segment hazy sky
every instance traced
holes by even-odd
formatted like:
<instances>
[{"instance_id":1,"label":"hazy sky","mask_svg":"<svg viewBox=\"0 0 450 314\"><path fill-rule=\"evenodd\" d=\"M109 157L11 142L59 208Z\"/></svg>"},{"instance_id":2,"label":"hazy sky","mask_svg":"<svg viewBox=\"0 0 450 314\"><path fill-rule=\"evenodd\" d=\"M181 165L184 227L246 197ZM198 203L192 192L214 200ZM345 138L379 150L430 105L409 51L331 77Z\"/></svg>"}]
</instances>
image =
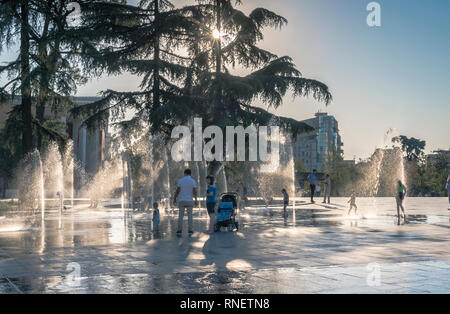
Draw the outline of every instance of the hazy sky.
<instances>
[{"instance_id":1,"label":"hazy sky","mask_svg":"<svg viewBox=\"0 0 450 314\"><path fill-rule=\"evenodd\" d=\"M262 6L275 11L288 19L290 24L281 31L267 31L265 39L260 46L281 55L291 56L305 77L317 79L328 84L335 100L327 107L312 100L285 98L284 104L276 113L301 120L309 118L319 110L327 112L337 118L344 143L344 150L346 159L369 157L375 147L382 144L384 133L390 128L396 128L402 134L427 140L427 151L450 148L450 132L448 128L450 120L450 1L446 0L380 0L382 12L381 28L370 28L366 22L367 12L366 7L370 0L244 0L243 11ZM107 88L126 90L135 88L137 80L126 75L120 77L99 79L79 88L79 95L94 95ZM194 1L176 0L175 4L191 3ZM4 54L0 60L7 59Z\"/></svg>"}]
</instances>

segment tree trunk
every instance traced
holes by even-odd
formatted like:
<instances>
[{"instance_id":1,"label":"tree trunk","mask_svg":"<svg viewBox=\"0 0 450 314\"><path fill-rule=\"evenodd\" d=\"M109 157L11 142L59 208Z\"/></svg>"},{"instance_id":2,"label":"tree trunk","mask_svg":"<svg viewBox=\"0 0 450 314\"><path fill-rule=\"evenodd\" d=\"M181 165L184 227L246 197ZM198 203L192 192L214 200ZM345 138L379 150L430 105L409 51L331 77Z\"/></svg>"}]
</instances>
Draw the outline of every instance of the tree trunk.
<instances>
[{"instance_id":1,"label":"tree trunk","mask_svg":"<svg viewBox=\"0 0 450 314\"><path fill-rule=\"evenodd\" d=\"M160 42L159 35L157 35L154 45L154 57L155 67L154 71L153 94L153 111L158 109L160 106L160 70L159 66L160 58ZM155 22L158 26L159 14L159 0L155 0Z\"/></svg>"},{"instance_id":2,"label":"tree trunk","mask_svg":"<svg viewBox=\"0 0 450 314\"><path fill-rule=\"evenodd\" d=\"M216 177L218 174L218 173L224 162L217 161L207 162L207 173L208 175Z\"/></svg>"},{"instance_id":3,"label":"tree trunk","mask_svg":"<svg viewBox=\"0 0 450 314\"><path fill-rule=\"evenodd\" d=\"M59 51L59 40L57 40L54 53L49 56L47 51L48 45L47 39L50 22L50 15L46 15L41 38L41 42L39 44L39 60L42 73L41 73L39 85L39 91L38 100L36 106L36 118L42 125L44 122L45 109L48 101L48 97L50 88L50 76L56 72L56 63L55 56ZM42 132L38 130L37 135L37 147L40 151L42 148ZM53 4L53 1L48 1L48 5L50 8ZM50 72L50 66L52 71Z\"/></svg>"},{"instance_id":4,"label":"tree trunk","mask_svg":"<svg viewBox=\"0 0 450 314\"><path fill-rule=\"evenodd\" d=\"M30 46L29 39L28 22L29 18L28 1L21 1L21 45L20 49L21 53L21 106L23 127L22 132L22 146L23 154L27 154L33 149L32 136L32 126L31 95L31 85L29 76L30 74L30 59L29 52Z\"/></svg>"},{"instance_id":5,"label":"tree trunk","mask_svg":"<svg viewBox=\"0 0 450 314\"><path fill-rule=\"evenodd\" d=\"M215 82L216 86L215 97L213 106L213 110L214 124L217 124L221 117L221 96L222 92L219 80L219 76L221 73L222 62L221 53L221 40L220 36L216 40L215 46L216 54L216 73ZM216 28L219 33L221 33L221 11L220 0L216 0L216 9L217 13Z\"/></svg>"},{"instance_id":6,"label":"tree trunk","mask_svg":"<svg viewBox=\"0 0 450 314\"><path fill-rule=\"evenodd\" d=\"M46 97L44 96L43 98L39 97L39 100L36 107L36 117L38 121L42 124L44 123L44 115L45 111ZM37 147L40 151L42 148L42 134L39 130L37 133Z\"/></svg>"}]
</instances>

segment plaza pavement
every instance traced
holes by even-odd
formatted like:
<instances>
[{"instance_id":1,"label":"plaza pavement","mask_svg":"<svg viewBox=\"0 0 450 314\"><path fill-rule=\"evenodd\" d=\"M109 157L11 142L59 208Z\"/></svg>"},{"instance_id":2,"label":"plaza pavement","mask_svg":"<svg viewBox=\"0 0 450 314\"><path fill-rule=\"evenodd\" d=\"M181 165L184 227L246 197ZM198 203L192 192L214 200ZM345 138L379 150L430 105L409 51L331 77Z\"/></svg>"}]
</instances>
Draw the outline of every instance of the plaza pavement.
<instances>
[{"instance_id":1,"label":"plaza pavement","mask_svg":"<svg viewBox=\"0 0 450 314\"><path fill-rule=\"evenodd\" d=\"M307 203L307 199L300 199L294 211L290 206L288 218L284 218L280 206L250 206L238 215L241 226L240 232L204 233L208 219L205 209L195 211L194 225L195 233L190 238L185 232L181 238L175 236L177 218L176 211L162 213L161 233L155 236L151 229L151 215L147 213L123 213L120 209L106 208L91 210L80 205L66 211L60 221L56 211L48 211L43 227L39 219L0 217L0 293L316 293L450 293L450 207L447 198L406 198L407 224L396 225L394 198L358 199L359 215L347 217L346 212L348 198L338 198L329 205Z\"/></svg>"}]
</instances>

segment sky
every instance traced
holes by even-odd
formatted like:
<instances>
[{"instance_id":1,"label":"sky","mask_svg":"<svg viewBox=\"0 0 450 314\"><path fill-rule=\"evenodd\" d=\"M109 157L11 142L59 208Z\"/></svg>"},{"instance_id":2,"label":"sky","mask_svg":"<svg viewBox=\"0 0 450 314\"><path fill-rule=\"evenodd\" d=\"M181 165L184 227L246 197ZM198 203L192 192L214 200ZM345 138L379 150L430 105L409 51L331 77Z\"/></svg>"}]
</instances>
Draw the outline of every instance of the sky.
<instances>
[{"instance_id":1,"label":"sky","mask_svg":"<svg viewBox=\"0 0 450 314\"><path fill-rule=\"evenodd\" d=\"M450 133L448 128L450 119L450 1L446 0L381 0L377 1L381 6L381 27L368 27L366 20L369 13L366 9L371 0L243 0L242 10L249 12L256 7L265 7L287 18L290 23L281 30L267 30L260 46L282 56L291 56L304 77L319 80L328 85L333 95L333 101L328 107L311 99L299 98L293 99L291 95L287 95L282 106L276 110L277 114L301 120L310 118L318 111L326 112L336 117L344 144L345 159L369 158L375 148L383 145L384 135L390 128L395 128L400 134L427 140L426 152L450 148ZM96 79L79 88L78 96L92 96L105 89L134 90L138 84L138 79L127 75ZM176 6L194 2L189 0L174 0ZM6 61L12 52L0 55L0 61Z\"/></svg>"}]
</instances>

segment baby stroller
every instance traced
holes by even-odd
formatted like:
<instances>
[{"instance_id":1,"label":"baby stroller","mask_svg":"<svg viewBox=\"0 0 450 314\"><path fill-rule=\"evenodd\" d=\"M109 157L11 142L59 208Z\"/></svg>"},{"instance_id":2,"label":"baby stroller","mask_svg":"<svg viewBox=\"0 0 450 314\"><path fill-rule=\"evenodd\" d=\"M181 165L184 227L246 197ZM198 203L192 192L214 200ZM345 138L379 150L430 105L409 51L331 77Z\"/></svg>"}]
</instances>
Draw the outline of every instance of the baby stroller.
<instances>
[{"instance_id":1,"label":"baby stroller","mask_svg":"<svg viewBox=\"0 0 450 314\"><path fill-rule=\"evenodd\" d=\"M238 201L238 194L234 192L227 192L220 195L220 201L218 207L218 213L216 219L215 228L215 232L219 232L223 226L229 231L233 231L234 229L239 230L239 225L236 219L236 212Z\"/></svg>"}]
</instances>

